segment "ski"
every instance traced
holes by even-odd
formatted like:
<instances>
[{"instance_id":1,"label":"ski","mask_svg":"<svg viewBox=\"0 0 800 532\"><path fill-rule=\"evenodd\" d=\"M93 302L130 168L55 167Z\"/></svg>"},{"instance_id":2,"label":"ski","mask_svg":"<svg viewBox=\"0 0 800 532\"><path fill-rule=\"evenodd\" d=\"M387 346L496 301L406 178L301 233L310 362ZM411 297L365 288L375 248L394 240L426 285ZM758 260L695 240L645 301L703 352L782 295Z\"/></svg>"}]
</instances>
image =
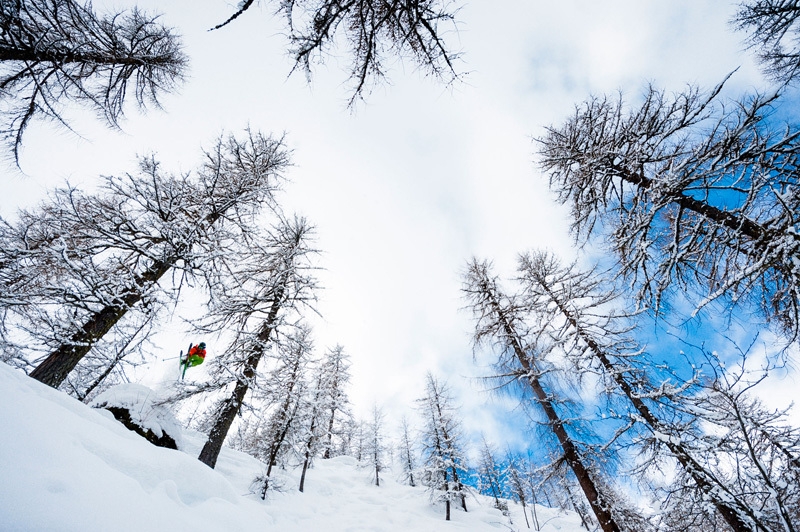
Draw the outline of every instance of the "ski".
<instances>
[{"instance_id":1,"label":"ski","mask_svg":"<svg viewBox=\"0 0 800 532\"><path fill-rule=\"evenodd\" d=\"M181 380L183 380L185 376L186 371L188 368L188 362L189 352L191 351L192 343L190 342L189 346L186 352L186 357L184 360L183 351L180 352L179 361L180 362L179 369L181 372Z\"/></svg>"}]
</instances>

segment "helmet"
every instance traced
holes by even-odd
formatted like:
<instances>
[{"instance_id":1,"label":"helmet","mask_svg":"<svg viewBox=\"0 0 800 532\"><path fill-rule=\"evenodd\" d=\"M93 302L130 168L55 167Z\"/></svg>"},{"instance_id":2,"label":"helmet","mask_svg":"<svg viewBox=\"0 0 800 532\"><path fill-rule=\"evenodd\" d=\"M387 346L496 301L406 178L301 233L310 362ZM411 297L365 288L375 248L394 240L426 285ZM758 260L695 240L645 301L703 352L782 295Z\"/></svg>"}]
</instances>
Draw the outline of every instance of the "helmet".
<instances>
[{"instance_id":1,"label":"helmet","mask_svg":"<svg viewBox=\"0 0 800 532\"><path fill-rule=\"evenodd\" d=\"M206 345L204 342L200 342L198 346L201 349L205 349Z\"/></svg>"}]
</instances>

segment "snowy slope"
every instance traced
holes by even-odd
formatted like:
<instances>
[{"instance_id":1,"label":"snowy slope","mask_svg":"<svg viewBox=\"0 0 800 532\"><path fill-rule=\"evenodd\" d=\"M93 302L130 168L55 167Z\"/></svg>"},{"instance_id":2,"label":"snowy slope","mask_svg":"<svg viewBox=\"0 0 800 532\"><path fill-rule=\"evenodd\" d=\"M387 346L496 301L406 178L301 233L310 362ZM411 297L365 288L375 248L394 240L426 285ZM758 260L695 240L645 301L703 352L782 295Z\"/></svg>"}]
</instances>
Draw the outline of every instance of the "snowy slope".
<instances>
[{"instance_id":1,"label":"snowy slope","mask_svg":"<svg viewBox=\"0 0 800 532\"><path fill-rule=\"evenodd\" d=\"M296 471L282 474L283 491L272 493L266 502L248 493L251 480L263 469L256 459L225 448L214 471L195 459L202 440L198 435L184 434L181 452L154 447L122 426L106 412L90 408L0 363L0 531L168 531L265 531L296 532L379 531L383 532L528 530L518 506L512 505L513 525L482 496L469 499L470 512L454 511L451 523L443 520L443 509L430 504L425 490L397 484L388 471L380 488L370 484L371 475L348 457L319 461L307 474L305 493L298 493ZM581 531L577 517L538 507L538 515L545 531Z\"/></svg>"}]
</instances>

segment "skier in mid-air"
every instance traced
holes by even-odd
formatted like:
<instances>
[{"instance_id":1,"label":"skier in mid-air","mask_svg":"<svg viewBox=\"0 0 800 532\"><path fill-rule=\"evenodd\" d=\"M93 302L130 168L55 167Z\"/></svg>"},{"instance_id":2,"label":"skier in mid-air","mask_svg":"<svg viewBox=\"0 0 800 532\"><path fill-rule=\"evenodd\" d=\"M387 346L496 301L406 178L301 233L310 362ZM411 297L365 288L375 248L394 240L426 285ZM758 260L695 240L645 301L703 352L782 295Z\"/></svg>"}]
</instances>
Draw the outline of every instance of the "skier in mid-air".
<instances>
[{"instance_id":1,"label":"skier in mid-air","mask_svg":"<svg viewBox=\"0 0 800 532\"><path fill-rule=\"evenodd\" d=\"M193 367L202 364L206 355L206 344L203 342L200 343L190 347L185 358L182 355L180 363L182 370L182 380L185 375L186 371L189 367Z\"/></svg>"}]
</instances>

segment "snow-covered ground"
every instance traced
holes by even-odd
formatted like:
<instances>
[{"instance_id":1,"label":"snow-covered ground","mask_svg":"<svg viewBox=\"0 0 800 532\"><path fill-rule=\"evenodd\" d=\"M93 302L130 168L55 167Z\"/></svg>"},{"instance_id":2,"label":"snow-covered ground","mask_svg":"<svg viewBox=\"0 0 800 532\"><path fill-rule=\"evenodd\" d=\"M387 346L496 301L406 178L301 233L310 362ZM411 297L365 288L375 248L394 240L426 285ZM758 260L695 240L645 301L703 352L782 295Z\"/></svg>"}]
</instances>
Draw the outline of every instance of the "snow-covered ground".
<instances>
[{"instance_id":1,"label":"snow-covered ground","mask_svg":"<svg viewBox=\"0 0 800 532\"><path fill-rule=\"evenodd\" d=\"M183 433L180 451L157 448L127 429L104 410L93 409L0 363L0 530L48 532L184 531L267 531L296 532L379 531L383 532L528 530L520 506L511 504L511 521L492 507L489 500L479 495L468 499L469 513L454 509L451 522L445 522L443 508L431 504L424 489L400 485L387 470L380 487L373 486L371 474L348 457L317 461L307 474L305 493L297 492L298 476L293 470L281 474L282 491L270 493L267 502L249 493L252 480L262 471L262 464L248 455L224 448L214 471L195 459L203 439L197 434ZM537 506L537 515L544 531L578 532L581 528L577 516Z\"/></svg>"}]
</instances>

